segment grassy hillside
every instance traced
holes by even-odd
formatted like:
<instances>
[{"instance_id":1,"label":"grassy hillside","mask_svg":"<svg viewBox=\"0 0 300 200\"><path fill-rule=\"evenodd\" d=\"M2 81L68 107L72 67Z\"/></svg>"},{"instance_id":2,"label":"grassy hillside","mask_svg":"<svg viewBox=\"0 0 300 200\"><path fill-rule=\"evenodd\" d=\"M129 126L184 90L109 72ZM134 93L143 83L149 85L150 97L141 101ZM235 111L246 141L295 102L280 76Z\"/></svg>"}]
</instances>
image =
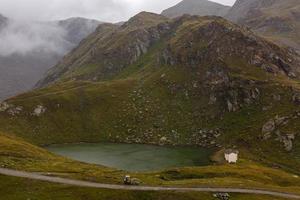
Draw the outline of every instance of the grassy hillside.
<instances>
[{"instance_id":1,"label":"grassy hillside","mask_svg":"<svg viewBox=\"0 0 300 200\"><path fill-rule=\"evenodd\" d=\"M28 143L23 140L39 146L54 144L85 142L111 142L142 143L164 145L189 145L213 148L217 151L226 148L238 148L241 153L241 161L236 165L228 165L220 163L213 166L165 170L161 172L131 174L142 180L142 185L173 185L204 186L208 184L214 186L262 188L284 191L299 192L300 146L300 98L299 65L298 56L257 36L250 31L233 24L219 17L204 17L186 16L174 20L148 13L141 13L119 28L108 24L102 26L71 53L57 66L51 70L41 84L46 86L7 100L0 104L0 130L10 134L1 136L0 141L0 163L3 167L48 173L59 176L104 182L121 183L124 172L99 166L85 164L58 157ZM130 198L149 198L161 194L151 193L125 193ZM46 185L38 192L46 192L50 189ZM72 189L75 193L82 190ZM235 199L244 198L236 195ZM72 198L67 195L61 198ZM98 194L91 191L90 195Z\"/></svg>"},{"instance_id":2,"label":"grassy hillside","mask_svg":"<svg viewBox=\"0 0 300 200\"><path fill-rule=\"evenodd\" d=\"M131 175L138 178L142 181L142 185L165 186L202 186L227 187L259 188L296 193L299 192L300 185L299 178L297 175L266 167L249 160L242 159L237 165L224 165L222 164L213 166L171 169L159 172L139 173L131 173ZM0 139L0 167L10 168L34 172L51 176L57 176L103 183L111 183L122 184L122 177L128 173L95 165L81 163L54 155L38 147L32 145L18 138L1 134ZM85 197L91 199L116 198L120 195L126 199L153 198L157 199L164 198L170 198L179 193L168 193L142 192L138 193L134 192L101 190L97 189L87 189L48 183L4 176L0 176L1 187L0 194L7 199L18 199L30 195L34 199L39 197L45 199L49 198L68 199L76 198L81 199ZM187 193L180 193L180 199L189 198L194 195L209 198L211 194ZM234 198L239 199L246 197L251 199L255 197L244 195L233 195ZM12 188L15 192L11 194ZM270 197L260 197L268 199Z\"/></svg>"},{"instance_id":3,"label":"grassy hillside","mask_svg":"<svg viewBox=\"0 0 300 200\"><path fill-rule=\"evenodd\" d=\"M246 157L276 167L281 167L299 173L300 162L299 153L300 90L298 77L299 73L299 63L296 55L257 36L248 30L239 27L221 18L215 17L195 17L187 16L169 21L160 16L147 13L141 13L119 28L109 25L104 26L109 30L97 32L85 41L50 72L44 83L53 85L9 99L0 105L0 129L6 132L13 133L36 144L43 145L58 143L87 142L98 142L102 141L170 145L190 145L219 148L236 147L247 152ZM137 37L130 37L134 32ZM139 48L129 51L131 47Z\"/></svg>"},{"instance_id":4,"label":"grassy hillside","mask_svg":"<svg viewBox=\"0 0 300 200\"><path fill-rule=\"evenodd\" d=\"M211 200L215 199L212 194L206 193L197 193L167 192L154 192L120 191L116 191L96 189L80 188L59 185L35 181L31 181L23 179L0 176L1 183L0 184L1 189L0 193L2 198L8 200L16 200L31 199L35 200L37 199L50 200L54 199L59 200L105 200L109 199L114 200L150 200L154 199L159 200L171 200L175 199L180 200ZM276 198L268 196L235 194L231 194L231 199L236 200L284 200L281 198Z\"/></svg>"},{"instance_id":5,"label":"grassy hillside","mask_svg":"<svg viewBox=\"0 0 300 200\"><path fill-rule=\"evenodd\" d=\"M78 179L83 179L93 181L116 183L121 183L124 172L117 170L97 165L87 164L75 161L55 155L39 147L34 146L23 140L19 138L0 133L0 166L3 168L17 169L16 170L37 172L46 175L66 177Z\"/></svg>"}]
</instances>

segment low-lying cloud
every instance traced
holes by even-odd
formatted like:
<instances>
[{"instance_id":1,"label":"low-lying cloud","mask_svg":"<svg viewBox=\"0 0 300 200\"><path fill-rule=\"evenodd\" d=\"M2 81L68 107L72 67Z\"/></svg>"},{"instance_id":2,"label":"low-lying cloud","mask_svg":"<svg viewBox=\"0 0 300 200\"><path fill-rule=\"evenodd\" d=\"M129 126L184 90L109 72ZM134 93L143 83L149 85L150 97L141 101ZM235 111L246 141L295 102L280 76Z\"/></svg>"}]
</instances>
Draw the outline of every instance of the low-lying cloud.
<instances>
[{"instance_id":1,"label":"low-lying cloud","mask_svg":"<svg viewBox=\"0 0 300 200\"><path fill-rule=\"evenodd\" d=\"M66 31L54 23L48 23L10 20L7 26L0 31L0 56L9 56L13 54L19 54L24 55L29 53L40 52L45 52L61 54L65 53L72 44L68 42L64 39L66 36Z\"/></svg>"},{"instance_id":2,"label":"low-lying cloud","mask_svg":"<svg viewBox=\"0 0 300 200\"><path fill-rule=\"evenodd\" d=\"M60 55L63 54L72 47L72 43L65 40L67 32L61 27L49 22L53 20L69 18L70 17L80 17L93 18L100 21L111 22L115 22L124 21L141 11L147 11L159 13L163 10L181 1L182 0L49 0L45 1L37 0L0 0L0 13L10 18L8 26L0 31L0 56L8 56L14 54L23 54L42 51L56 53ZM220 3L231 4L236 0L213 0Z\"/></svg>"},{"instance_id":3,"label":"low-lying cloud","mask_svg":"<svg viewBox=\"0 0 300 200\"><path fill-rule=\"evenodd\" d=\"M40 20L54 20L72 17L80 17L93 18L101 21L114 22L124 21L139 12L144 11L154 12L159 13L163 10L180 2L182 0L46 0L0 0L0 13L1 13L10 17L21 19ZM236 0L211 0L228 5L232 5Z\"/></svg>"}]
</instances>

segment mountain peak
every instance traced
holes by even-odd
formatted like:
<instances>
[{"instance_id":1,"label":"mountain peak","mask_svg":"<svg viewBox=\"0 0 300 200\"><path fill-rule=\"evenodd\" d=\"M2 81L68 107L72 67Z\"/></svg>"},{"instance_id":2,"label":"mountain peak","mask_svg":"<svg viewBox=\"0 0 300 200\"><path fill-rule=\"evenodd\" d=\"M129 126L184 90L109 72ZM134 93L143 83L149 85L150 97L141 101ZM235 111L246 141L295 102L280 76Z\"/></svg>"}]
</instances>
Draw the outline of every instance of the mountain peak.
<instances>
[{"instance_id":1,"label":"mountain peak","mask_svg":"<svg viewBox=\"0 0 300 200\"><path fill-rule=\"evenodd\" d=\"M123 25L125 26L150 26L169 20L166 17L161 15L149 12L146 12L144 11L139 13L133 17L129 19L130 20Z\"/></svg>"},{"instance_id":2,"label":"mountain peak","mask_svg":"<svg viewBox=\"0 0 300 200\"><path fill-rule=\"evenodd\" d=\"M226 18L236 23L249 26L253 30L258 33L272 40L281 45L288 46L300 50L300 41L298 36L300 32L299 22L300 16L300 7L299 0L237 0L233 7L231 9L226 16Z\"/></svg>"},{"instance_id":3,"label":"mountain peak","mask_svg":"<svg viewBox=\"0 0 300 200\"><path fill-rule=\"evenodd\" d=\"M231 7L227 6L214 2L213 2L206 0L184 0L172 7L163 11L162 14L163 15L168 17L173 18L180 16L184 14L198 15L201 16L211 15L222 16L226 15L230 8Z\"/></svg>"}]
</instances>

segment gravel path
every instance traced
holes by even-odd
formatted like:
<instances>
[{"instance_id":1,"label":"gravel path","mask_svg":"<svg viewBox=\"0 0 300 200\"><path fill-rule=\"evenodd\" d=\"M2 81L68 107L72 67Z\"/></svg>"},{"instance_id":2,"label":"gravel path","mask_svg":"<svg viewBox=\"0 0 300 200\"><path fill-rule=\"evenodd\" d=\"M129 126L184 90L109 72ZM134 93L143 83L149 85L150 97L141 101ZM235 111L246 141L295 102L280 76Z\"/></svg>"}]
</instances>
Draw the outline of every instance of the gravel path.
<instances>
[{"instance_id":1,"label":"gravel path","mask_svg":"<svg viewBox=\"0 0 300 200\"><path fill-rule=\"evenodd\" d=\"M34 173L12 170L8 169L0 168L0 174L3 175L30 179L63 184L77 186L81 187L100 188L105 189L122 190L145 191L178 191L187 192L191 191L196 192L204 192L227 193L238 193L249 194L266 195L270 195L276 197L280 197L292 199L300 199L300 195L291 194L291 193L276 192L265 190L250 189L228 188L212 188L208 187L190 188L168 187L143 186L131 186L125 185L105 184L83 181L69 179L56 177L51 177Z\"/></svg>"}]
</instances>

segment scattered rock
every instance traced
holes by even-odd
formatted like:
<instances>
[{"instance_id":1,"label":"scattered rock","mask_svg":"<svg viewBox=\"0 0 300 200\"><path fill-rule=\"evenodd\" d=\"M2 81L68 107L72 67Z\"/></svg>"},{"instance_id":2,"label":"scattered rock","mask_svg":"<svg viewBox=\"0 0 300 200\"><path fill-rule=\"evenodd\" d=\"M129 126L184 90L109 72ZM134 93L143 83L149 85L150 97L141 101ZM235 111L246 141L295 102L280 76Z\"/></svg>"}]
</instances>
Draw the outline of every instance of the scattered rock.
<instances>
[{"instance_id":1,"label":"scattered rock","mask_svg":"<svg viewBox=\"0 0 300 200\"><path fill-rule=\"evenodd\" d=\"M11 107L13 107L11 105L5 102L1 102L3 103L0 103L0 112L3 112L7 110Z\"/></svg>"},{"instance_id":2,"label":"scattered rock","mask_svg":"<svg viewBox=\"0 0 300 200\"><path fill-rule=\"evenodd\" d=\"M227 104L228 110L229 112L233 112L234 110L233 104L229 101L231 100L227 100Z\"/></svg>"},{"instance_id":3,"label":"scattered rock","mask_svg":"<svg viewBox=\"0 0 300 200\"><path fill-rule=\"evenodd\" d=\"M19 106L15 107L10 107L7 111L9 115L14 116L18 115L19 114L23 111L23 107Z\"/></svg>"},{"instance_id":4,"label":"scattered rock","mask_svg":"<svg viewBox=\"0 0 300 200\"><path fill-rule=\"evenodd\" d=\"M286 151L291 151L293 148L293 140L295 139L295 135L293 134L286 134L288 135L284 135L279 138L281 142L282 142Z\"/></svg>"},{"instance_id":5,"label":"scattered rock","mask_svg":"<svg viewBox=\"0 0 300 200\"><path fill-rule=\"evenodd\" d=\"M39 105L34 109L33 114L33 116L38 116L38 117L42 115L42 114L46 112L46 108L44 106L40 105Z\"/></svg>"},{"instance_id":6,"label":"scattered rock","mask_svg":"<svg viewBox=\"0 0 300 200\"><path fill-rule=\"evenodd\" d=\"M273 96L273 100L277 101L281 101L281 95L278 95L274 94Z\"/></svg>"},{"instance_id":7,"label":"scattered rock","mask_svg":"<svg viewBox=\"0 0 300 200\"><path fill-rule=\"evenodd\" d=\"M300 105L300 93L295 93L292 98L293 102Z\"/></svg>"},{"instance_id":8,"label":"scattered rock","mask_svg":"<svg viewBox=\"0 0 300 200\"><path fill-rule=\"evenodd\" d=\"M264 124L262 129L263 137L266 140L270 138L271 137L271 133L276 129L275 121L272 119L270 120L265 124Z\"/></svg>"},{"instance_id":9,"label":"scattered rock","mask_svg":"<svg viewBox=\"0 0 300 200\"><path fill-rule=\"evenodd\" d=\"M275 121L275 125L278 126L286 125L289 121L289 117L282 117L276 116Z\"/></svg>"},{"instance_id":10,"label":"scattered rock","mask_svg":"<svg viewBox=\"0 0 300 200\"><path fill-rule=\"evenodd\" d=\"M161 137L159 141L159 145L165 145L167 142L168 141L167 137Z\"/></svg>"},{"instance_id":11,"label":"scattered rock","mask_svg":"<svg viewBox=\"0 0 300 200\"><path fill-rule=\"evenodd\" d=\"M211 94L210 96L209 105L212 105L216 103L217 99L215 96L216 95Z\"/></svg>"}]
</instances>

